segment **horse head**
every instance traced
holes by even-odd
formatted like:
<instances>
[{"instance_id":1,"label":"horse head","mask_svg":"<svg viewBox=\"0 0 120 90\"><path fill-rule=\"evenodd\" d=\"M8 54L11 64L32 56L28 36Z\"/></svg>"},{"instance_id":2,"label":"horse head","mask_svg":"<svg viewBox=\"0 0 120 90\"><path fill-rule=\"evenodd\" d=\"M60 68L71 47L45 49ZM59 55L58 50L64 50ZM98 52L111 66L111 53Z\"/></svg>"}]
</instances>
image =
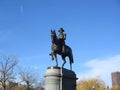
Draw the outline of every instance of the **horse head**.
<instances>
[{"instance_id":1,"label":"horse head","mask_svg":"<svg viewBox=\"0 0 120 90\"><path fill-rule=\"evenodd\" d=\"M55 30L52 31L51 29L51 35L52 43L56 43L57 41L57 36Z\"/></svg>"}]
</instances>

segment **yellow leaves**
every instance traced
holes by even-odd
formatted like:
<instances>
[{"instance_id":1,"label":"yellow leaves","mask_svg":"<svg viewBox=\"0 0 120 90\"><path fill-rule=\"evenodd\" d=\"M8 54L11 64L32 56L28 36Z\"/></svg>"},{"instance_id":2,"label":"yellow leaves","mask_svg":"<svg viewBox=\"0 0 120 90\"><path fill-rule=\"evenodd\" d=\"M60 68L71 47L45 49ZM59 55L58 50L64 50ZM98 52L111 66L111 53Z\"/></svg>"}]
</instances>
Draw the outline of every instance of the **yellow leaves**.
<instances>
[{"instance_id":1,"label":"yellow leaves","mask_svg":"<svg viewBox=\"0 0 120 90\"><path fill-rule=\"evenodd\" d=\"M120 90L120 86L118 85L116 85L112 87L112 90Z\"/></svg>"},{"instance_id":2,"label":"yellow leaves","mask_svg":"<svg viewBox=\"0 0 120 90\"><path fill-rule=\"evenodd\" d=\"M83 79L79 81L78 80L77 86L77 90L105 90L106 87L104 81L99 78L92 78L88 79Z\"/></svg>"}]
</instances>

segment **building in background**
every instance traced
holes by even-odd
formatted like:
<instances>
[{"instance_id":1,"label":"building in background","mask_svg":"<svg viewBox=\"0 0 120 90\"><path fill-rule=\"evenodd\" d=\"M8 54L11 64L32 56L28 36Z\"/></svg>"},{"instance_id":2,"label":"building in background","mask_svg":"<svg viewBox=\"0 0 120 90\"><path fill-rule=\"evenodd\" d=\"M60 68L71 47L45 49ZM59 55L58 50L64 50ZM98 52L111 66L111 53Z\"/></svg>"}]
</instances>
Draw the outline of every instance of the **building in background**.
<instances>
[{"instance_id":1,"label":"building in background","mask_svg":"<svg viewBox=\"0 0 120 90\"><path fill-rule=\"evenodd\" d=\"M112 87L116 86L120 86L120 72L112 72L111 76L112 74Z\"/></svg>"}]
</instances>

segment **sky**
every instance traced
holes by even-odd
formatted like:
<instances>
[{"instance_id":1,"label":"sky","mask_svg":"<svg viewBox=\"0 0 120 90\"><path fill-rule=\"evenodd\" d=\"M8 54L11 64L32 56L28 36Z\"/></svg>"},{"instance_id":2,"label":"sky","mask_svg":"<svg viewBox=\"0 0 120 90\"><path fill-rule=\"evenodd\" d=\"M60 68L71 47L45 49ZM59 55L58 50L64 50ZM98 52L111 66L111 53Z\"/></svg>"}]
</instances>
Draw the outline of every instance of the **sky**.
<instances>
[{"instance_id":1,"label":"sky","mask_svg":"<svg viewBox=\"0 0 120 90\"><path fill-rule=\"evenodd\" d=\"M73 70L76 74L79 79L95 77L99 76L101 79L105 81L106 85L112 87L111 78L111 72L120 71L120 64L119 66L120 60L120 0L0 0L0 55L15 55L19 61L18 65L23 67L28 66L33 67L36 71L42 73L40 74L45 74L47 67L55 65L55 61L52 61L49 55L51 51L51 40L50 31L55 30L58 36L59 33L58 30L62 27L67 35L65 42L66 42L66 45L70 46L72 49L74 59ZM67 62L64 67L69 69L69 60L70 59L66 58ZM58 54L59 67L63 63L61 58Z\"/></svg>"}]
</instances>

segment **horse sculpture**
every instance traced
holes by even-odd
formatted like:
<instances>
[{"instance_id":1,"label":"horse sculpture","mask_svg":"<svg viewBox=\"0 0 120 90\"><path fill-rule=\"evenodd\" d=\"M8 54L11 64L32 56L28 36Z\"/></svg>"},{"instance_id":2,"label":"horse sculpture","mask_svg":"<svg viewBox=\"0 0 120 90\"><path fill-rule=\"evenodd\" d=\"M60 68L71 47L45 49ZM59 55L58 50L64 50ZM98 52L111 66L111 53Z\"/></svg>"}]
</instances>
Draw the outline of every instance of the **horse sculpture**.
<instances>
[{"instance_id":1,"label":"horse sculpture","mask_svg":"<svg viewBox=\"0 0 120 90\"><path fill-rule=\"evenodd\" d=\"M69 46L65 45L65 49L63 53L62 51L62 47L58 38L57 38L55 30L53 32L51 29L51 35L52 45L51 49L52 47L52 51L50 55L52 56L52 60L54 60L55 58L56 62L56 66L58 66L58 63L57 54L61 55L63 61L64 61L62 65L62 69L63 68L66 62L65 58L66 58L67 55L69 57L70 65L70 70L72 70L72 64L74 61L73 60L73 56L71 48Z\"/></svg>"}]
</instances>

